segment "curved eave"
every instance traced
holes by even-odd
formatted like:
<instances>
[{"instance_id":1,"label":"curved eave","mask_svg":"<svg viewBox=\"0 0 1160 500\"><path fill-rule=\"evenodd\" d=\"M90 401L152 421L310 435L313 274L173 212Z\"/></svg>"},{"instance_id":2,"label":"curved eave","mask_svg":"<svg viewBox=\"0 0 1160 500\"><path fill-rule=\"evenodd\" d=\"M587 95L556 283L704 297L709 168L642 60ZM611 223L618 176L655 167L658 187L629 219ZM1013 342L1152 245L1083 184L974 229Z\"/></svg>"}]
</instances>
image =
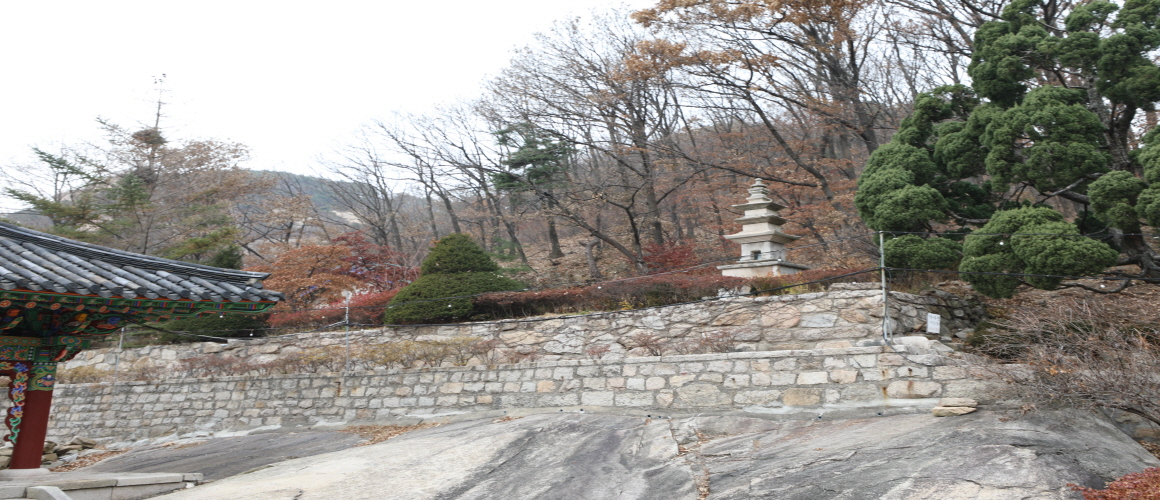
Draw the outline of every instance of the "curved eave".
<instances>
[{"instance_id":1,"label":"curved eave","mask_svg":"<svg viewBox=\"0 0 1160 500\"><path fill-rule=\"evenodd\" d=\"M50 250L75 255L82 258L99 260L115 264L126 265L199 277L207 279L236 282L259 281L268 277L270 273L225 269L139 254L107 248L25 228L0 221L0 237L9 237L19 241L32 243Z\"/></svg>"},{"instance_id":2,"label":"curved eave","mask_svg":"<svg viewBox=\"0 0 1160 500\"><path fill-rule=\"evenodd\" d=\"M161 298L147 299L112 297L20 289L0 290L0 302L5 301L13 302L9 307L14 306L29 309L30 303L35 303L32 307L52 307L57 304L56 310L62 307L74 309L81 305L85 309L95 309L105 308L112 312L122 312L126 308L132 311L153 315L186 316L212 311L245 314L258 314L266 311L278 304L278 301L217 301Z\"/></svg>"}]
</instances>

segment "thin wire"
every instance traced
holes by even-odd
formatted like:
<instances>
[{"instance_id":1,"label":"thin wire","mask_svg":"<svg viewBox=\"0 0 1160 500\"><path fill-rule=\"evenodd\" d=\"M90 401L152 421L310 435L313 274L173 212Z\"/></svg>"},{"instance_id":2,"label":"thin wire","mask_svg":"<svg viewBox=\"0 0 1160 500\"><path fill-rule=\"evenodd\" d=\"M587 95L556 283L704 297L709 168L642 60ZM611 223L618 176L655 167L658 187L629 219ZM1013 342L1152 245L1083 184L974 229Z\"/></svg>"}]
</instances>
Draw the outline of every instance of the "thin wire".
<instances>
[{"instance_id":1,"label":"thin wire","mask_svg":"<svg viewBox=\"0 0 1160 500\"><path fill-rule=\"evenodd\" d=\"M1059 236L1093 238L1093 236L1102 233L1081 234L1041 233L980 233L976 232L966 233L957 233L953 232L941 233L929 231L880 231L888 235L895 234L911 234L950 237L956 237L961 236L965 237L976 236ZM1160 237L1160 235L1143 233L1116 233L1118 234L1107 233L1106 237L1121 236L1147 236Z\"/></svg>"},{"instance_id":2,"label":"thin wire","mask_svg":"<svg viewBox=\"0 0 1160 500\"><path fill-rule=\"evenodd\" d=\"M1083 279L1111 281L1134 280L1146 280L1149 278L1137 277L1119 277L1097 276L1083 276L1057 275L1026 273L988 272L980 271L931 270L923 269L899 268L887 267L886 271L930 272L928 273L953 274L988 275L1003 276L1038 277L1051 278L1072 279L1076 280Z\"/></svg>"}]
</instances>

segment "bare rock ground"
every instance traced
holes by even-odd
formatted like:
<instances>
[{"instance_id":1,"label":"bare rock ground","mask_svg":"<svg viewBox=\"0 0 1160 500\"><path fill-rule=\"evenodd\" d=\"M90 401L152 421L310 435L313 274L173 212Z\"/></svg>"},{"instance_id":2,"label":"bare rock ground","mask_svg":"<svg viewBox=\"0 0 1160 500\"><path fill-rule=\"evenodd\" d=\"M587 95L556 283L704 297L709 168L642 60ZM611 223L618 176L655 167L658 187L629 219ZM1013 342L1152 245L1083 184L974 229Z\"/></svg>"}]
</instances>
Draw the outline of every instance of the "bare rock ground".
<instances>
[{"instance_id":1,"label":"bare rock ground","mask_svg":"<svg viewBox=\"0 0 1160 500\"><path fill-rule=\"evenodd\" d=\"M1153 456L1118 430L1102 415L1074 412L1042 412L1026 415L986 411L952 418L915 415L828 421L776 421L734 416L709 416L667 419L611 415L541 414L526 417L467 421L409 433L379 444L291 460L162 497L171 500L242 498L267 500L300 499L483 499L506 498L568 499L922 499L1048 499L1081 498L1067 487L1067 482L1095 487L1124 474L1160 464Z\"/></svg>"},{"instance_id":2,"label":"bare rock ground","mask_svg":"<svg viewBox=\"0 0 1160 500\"><path fill-rule=\"evenodd\" d=\"M357 435L338 432L296 432L292 433L270 433L183 443L179 442L131 450L125 454L105 460L83 469L87 472L171 472L202 473L205 480L212 481L239 474L267 465L297 458L338 451L352 447L363 440Z\"/></svg>"}]
</instances>

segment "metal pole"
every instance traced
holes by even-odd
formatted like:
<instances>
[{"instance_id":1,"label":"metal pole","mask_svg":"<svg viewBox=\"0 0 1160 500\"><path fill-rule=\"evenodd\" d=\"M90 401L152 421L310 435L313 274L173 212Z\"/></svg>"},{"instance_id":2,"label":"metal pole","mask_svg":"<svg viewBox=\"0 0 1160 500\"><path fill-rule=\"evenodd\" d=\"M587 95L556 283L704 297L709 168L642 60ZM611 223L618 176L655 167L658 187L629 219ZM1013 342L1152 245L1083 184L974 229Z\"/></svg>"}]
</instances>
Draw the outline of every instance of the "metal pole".
<instances>
[{"instance_id":1,"label":"metal pole","mask_svg":"<svg viewBox=\"0 0 1160 500\"><path fill-rule=\"evenodd\" d=\"M119 363L122 356L123 349L122 349L125 330L125 326L120 329L120 336L116 353L116 356L114 364L113 383L114 388L118 380Z\"/></svg>"},{"instance_id":2,"label":"metal pole","mask_svg":"<svg viewBox=\"0 0 1160 500\"><path fill-rule=\"evenodd\" d=\"M884 237L884 232L879 231L880 241L880 264L881 282L883 309L882 336L885 343L890 343L893 334L889 331L890 323L887 284L885 262Z\"/></svg>"},{"instance_id":3,"label":"metal pole","mask_svg":"<svg viewBox=\"0 0 1160 500\"><path fill-rule=\"evenodd\" d=\"M350 347L349 317L350 299L351 295L347 295L346 302L344 320L345 344L345 352L344 367L343 374L348 373L349 369Z\"/></svg>"}]
</instances>

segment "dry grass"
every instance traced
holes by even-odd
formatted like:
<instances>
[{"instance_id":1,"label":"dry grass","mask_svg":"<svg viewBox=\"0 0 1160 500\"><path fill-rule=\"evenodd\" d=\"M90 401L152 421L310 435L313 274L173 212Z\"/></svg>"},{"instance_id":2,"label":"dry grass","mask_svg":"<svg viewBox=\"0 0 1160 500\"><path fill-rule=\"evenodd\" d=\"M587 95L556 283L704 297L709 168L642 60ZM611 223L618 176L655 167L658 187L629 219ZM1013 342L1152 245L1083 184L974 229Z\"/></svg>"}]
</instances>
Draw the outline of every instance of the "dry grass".
<instances>
[{"instance_id":1,"label":"dry grass","mask_svg":"<svg viewBox=\"0 0 1160 500\"><path fill-rule=\"evenodd\" d=\"M1160 459L1160 444L1144 441L1140 441L1141 446L1154 456Z\"/></svg>"},{"instance_id":2,"label":"dry grass","mask_svg":"<svg viewBox=\"0 0 1160 500\"><path fill-rule=\"evenodd\" d=\"M408 432L431 428L441 424L429 423L407 426L371 425L364 425L350 426L343 429L342 432L357 434L368 440L357 446L365 446L380 443Z\"/></svg>"},{"instance_id":3,"label":"dry grass","mask_svg":"<svg viewBox=\"0 0 1160 500\"><path fill-rule=\"evenodd\" d=\"M51 472L68 472L77 470L97 463L109 458L117 456L127 452L129 450L121 450L119 451L110 451L105 453L95 454L91 454L55 468L50 469Z\"/></svg>"}]
</instances>

